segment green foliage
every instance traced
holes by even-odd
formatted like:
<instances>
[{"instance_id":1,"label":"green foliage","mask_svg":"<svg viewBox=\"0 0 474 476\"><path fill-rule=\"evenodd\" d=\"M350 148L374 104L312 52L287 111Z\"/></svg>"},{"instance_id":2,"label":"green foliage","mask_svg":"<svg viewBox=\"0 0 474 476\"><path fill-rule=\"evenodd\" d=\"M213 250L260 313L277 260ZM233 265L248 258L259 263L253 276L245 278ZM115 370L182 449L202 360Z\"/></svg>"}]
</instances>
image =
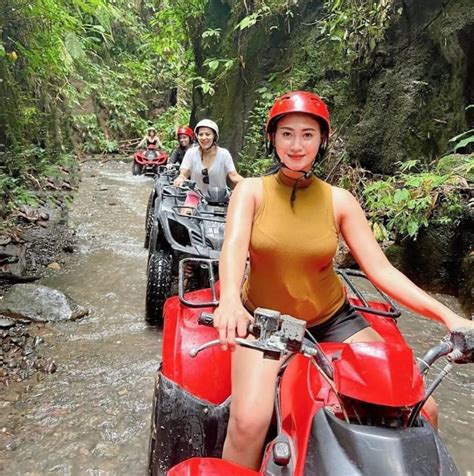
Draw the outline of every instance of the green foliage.
<instances>
[{"instance_id":1,"label":"green foliage","mask_svg":"<svg viewBox=\"0 0 474 476\"><path fill-rule=\"evenodd\" d=\"M190 35L207 2L195 0L169 2L165 0L147 0L140 2L125 0L1 0L0 11L2 26L0 44L0 140L7 147L7 166L2 164L2 184L4 198L16 204L22 187L36 186L30 178L52 173L52 169L44 168L37 159L28 164L26 156L37 157L39 148L51 168L57 166L63 153L72 146L70 137L86 152L116 152L121 139L140 138L150 123L158 122L170 130L180 123L186 123L191 89L188 82L194 69ZM162 112L167 104L170 90L178 85L178 106L166 116L169 123L162 123ZM38 150L30 155L32 147Z\"/></svg>"},{"instance_id":2,"label":"green foliage","mask_svg":"<svg viewBox=\"0 0 474 476\"><path fill-rule=\"evenodd\" d=\"M474 144L474 129L470 129L459 134L449 140L450 143L453 143L453 149L454 153L462 151L461 152L469 150L473 150L471 144ZM474 108L474 104L469 104L465 109L466 111L470 109Z\"/></svg>"},{"instance_id":3,"label":"green foliage","mask_svg":"<svg viewBox=\"0 0 474 476\"><path fill-rule=\"evenodd\" d=\"M214 43L212 40L219 40L221 36L221 32L222 32L221 28L219 28L211 29L213 28L205 30L201 35L202 40L203 38L203 47L207 49L213 48L212 47Z\"/></svg>"},{"instance_id":4,"label":"green foliage","mask_svg":"<svg viewBox=\"0 0 474 476\"><path fill-rule=\"evenodd\" d=\"M241 20L237 24L233 29L236 30L242 31L246 29L251 28L264 18L272 13L272 9L266 4L263 4L258 7L256 11L246 16Z\"/></svg>"},{"instance_id":5,"label":"green foliage","mask_svg":"<svg viewBox=\"0 0 474 476\"><path fill-rule=\"evenodd\" d=\"M474 156L465 156L457 154L443 157L429 167L422 167L418 161L411 161L401 165L399 172L395 175L382 180L375 181L365 186L363 195L369 219L373 224L380 238L386 238L390 235L400 238L410 237L415 240L422 227L426 227L431 223L441 223L445 224L459 219L463 209L463 193L469 188L465 177L471 177L474 165Z\"/></svg>"},{"instance_id":6,"label":"green foliage","mask_svg":"<svg viewBox=\"0 0 474 476\"><path fill-rule=\"evenodd\" d=\"M380 41L384 38L384 34L391 17L393 0L382 0L375 2L368 2L361 0L329 0L325 5L326 14L319 23L321 35L328 37L344 49L347 55L360 61L368 57Z\"/></svg>"},{"instance_id":7,"label":"green foliage","mask_svg":"<svg viewBox=\"0 0 474 476\"><path fill-rule=\"evenodd\" d=\"M11 150L0 155L0 195L1 199L0 216L4 218L22 205L36 207L40 205L39 196L48 181L59 181L64 180L65 170L73 171L77 162L72 154L62 154L56 157L52 157L42 148L34 146L20 150Z\"/></svg>"},{"instance_id":8,"label":"green foliage","mask_svg":"<svg viewBox=\"0 0 474 476\"><path fill-rule=\"evenodd\" d=\"M165 0L157 2L158 8L151 22L151 26L159 33L152 31L147 38L148 44L158 58L159 70L162 81L168 81L178 88L178 107L185 107L189 104L191 97L192 85L196 75L194 62L193 39L198 34L207 0L176 0L172 2ZM218 29L208 33L205 36L207 42L212 38L219 38Z\"/></svg>"},{"instance_id":9,"label":"green foliage","mask_svg":"<svg viewBox=\"0 0 474 476\"><path fill-rule=\"evenodd\" d=\"M176 132L177 126L186 124L189 120L189 112L187 109L177 106L166 108L166 111L158 117L155 123L159 135L164 147L168 151L172 151L177 145Z\"/></svg>"},{"instance_id":10,"label":"green foliage","mask_svg":"<svg viewBox=\"0 0 474 476\"><path fill-rule=\"evenodd\" d=\"M449 142L453 142L454 143L453 147L453 151L456 152L460 149L463 149L474 143L474 129L470 129L470 130L464 132L450 139Z\"/></svg>"},{"instance_id":11,"label":"green foliage","mask_svg":"<svg viewBox=\"0 0 474 476\"><path fill-rule=\"evenodd\" d=\"M268 112L276 97L284 91L262 87L256 91L257 97L252 110L249 114L247 121L247 130L244 145L242 150L239 154L239 169L240 173L246 176L258 176L265 172L273 163L273 159L267 155L265 134L264 130Z\"/></svg>"},{"instance_id":12,"label":"green foliage","mask_svg":"<svg viewBox=\"0 0 474 476\"><path fill-rule=\"evenodd\" d=\"M35 207L38 206L38 201L34 193L23 185L20 180L12 177L6 174L0 169L0 195L6 206L5 210L0 208L0 215L4 219L7 213L14 210L23 204L29 206Z\"/></svg>"}]
</instances>

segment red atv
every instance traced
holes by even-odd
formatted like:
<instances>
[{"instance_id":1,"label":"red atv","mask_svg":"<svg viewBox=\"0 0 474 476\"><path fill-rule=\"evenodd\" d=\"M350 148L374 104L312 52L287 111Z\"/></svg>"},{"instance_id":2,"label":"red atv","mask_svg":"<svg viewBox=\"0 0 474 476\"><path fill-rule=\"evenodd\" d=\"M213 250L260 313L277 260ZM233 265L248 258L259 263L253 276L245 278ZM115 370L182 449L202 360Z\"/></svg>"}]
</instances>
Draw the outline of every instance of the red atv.
<instances>
[{"instance_id":1,"label":"red atv","mask_svg":"<svg viewBox=\"0 0 474 476\"><path fill-rule=\"evenodd\" d=\"M212 261L202 261L210 270L210 288L169 298L164 309L163 359L156 382L150 444L149 474L176 476L246 476L358 476L459 475L445 445L421 408L454 363L473 362L474 332L460 329L431 349L418 364L397 327L396 319L400 313L388 298L380 292L381 300L368 301L355 284L363 274L355 271L339 271L350 293L350 301L384 338L385 342L359 343L319 343L306 338L305 322L272 310L257 309L251 332L257 340L237 339L238 344L262 351L263 358L278 359L283 355L290 356L282 368L276 385L274 419L269 431L260 471L256 472L220 459L228 420L231 388L230 375L230 352L221 351L212 323L211 311L217 303L218 289L212 278ZM424 376L432 364L444 355L450 361L428 389L424 387Z\"/></svg>"},{"instance_id":2,"label":"red atv","mask_svg":"<svg viewBox=\"0 0 474 476\"><path fill-rule=\"evenodd\" d=\"M148 145L146 150L142 151L138 151L134 153L133 159L132 170L133 175L139 175L143 174L148 175L156 175L158 167L167 163L168 159L168 155L166 152L158 150L154 144Z\"/></svg>"}]
</instances>

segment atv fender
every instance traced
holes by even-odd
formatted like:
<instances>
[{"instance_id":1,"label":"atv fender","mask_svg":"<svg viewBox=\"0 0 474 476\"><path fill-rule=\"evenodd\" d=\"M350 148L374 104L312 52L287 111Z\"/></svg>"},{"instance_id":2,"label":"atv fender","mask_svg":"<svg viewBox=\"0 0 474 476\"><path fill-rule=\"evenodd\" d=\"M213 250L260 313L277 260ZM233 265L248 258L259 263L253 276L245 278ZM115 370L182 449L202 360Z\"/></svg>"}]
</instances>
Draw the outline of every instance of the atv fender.
<instances>
[{"instance_id":1,"label":"atv fender","mask_svg":"<svg viewBox=\"0 0 474 476\"><path fill-rule=\"evenodd\" d=\"M209 307L193 308L184 306L176 295L166 301L164 309L165 320L164 327L162 352L163 360L163 375L197 398L216 404L222 404L231 394L231 382L230 373L231 351L222 351L219 346L213 347L200 353L194 359L190 355L191 349L195 348L218 337L215 329L202 326L197 323L200 312L213 312L213 308ZM210 289L206 289L187 293L186 298L196 303L200 302L208 302L212 300Z\"/></svg>"}]
</instances>

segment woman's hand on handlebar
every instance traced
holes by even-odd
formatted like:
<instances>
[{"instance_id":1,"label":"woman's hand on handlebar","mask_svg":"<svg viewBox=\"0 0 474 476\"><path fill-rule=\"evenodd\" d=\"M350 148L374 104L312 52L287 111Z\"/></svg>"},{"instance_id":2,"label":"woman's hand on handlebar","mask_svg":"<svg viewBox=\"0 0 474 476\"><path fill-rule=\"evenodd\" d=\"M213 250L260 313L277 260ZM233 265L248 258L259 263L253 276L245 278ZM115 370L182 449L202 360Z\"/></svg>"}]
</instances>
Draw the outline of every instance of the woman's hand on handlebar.
<instances>
[{"instance_id":1,"label":"woman's hand on handlebar","mask_svg":"<svg viewBox=\"0 0 474 476\"><path fill-rule=\"evenodd\" d=\"M213 315L214 319L214 326L219 334L219 338L223 350L227 350L228 346L233 350L235 349L235 337L247 337L249 325L253 323L254 319L252 315L247 311L239 300L238 301L228 302L221 301L219 305L216 309Z\"/></svg>"},{"instance_id":2,"label":"woman's hand on handlebar","mask_svg":"<svg viewBox=\"0 0 474 476\"><path fill-rule=\"evenodd\" d=\"M178 187L182 185L186 179L183 175L180 174L174 181L173 184Z\"/></svg>"}]
</instances>

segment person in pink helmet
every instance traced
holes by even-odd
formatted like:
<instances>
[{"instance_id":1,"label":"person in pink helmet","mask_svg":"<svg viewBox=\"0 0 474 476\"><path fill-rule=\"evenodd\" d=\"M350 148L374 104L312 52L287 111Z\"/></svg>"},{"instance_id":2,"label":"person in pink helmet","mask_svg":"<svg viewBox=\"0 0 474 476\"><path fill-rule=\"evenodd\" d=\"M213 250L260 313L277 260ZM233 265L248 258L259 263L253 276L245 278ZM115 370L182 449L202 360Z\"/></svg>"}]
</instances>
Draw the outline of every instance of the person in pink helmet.
<instances>
[{"instance_id":1,"label":"person in pink helmet","mask_svg":"<svg viewBox=\"0 0 474 476\"><path fill-rule=\"evenodd\" d=\"M136 148L139 149L145 146L154 146L159 149L163 148L162 144L157 134L156 128L154 127L150 127L147 129L147 133L140 142L137 146Z\"/></svg>"}]
</instances>

